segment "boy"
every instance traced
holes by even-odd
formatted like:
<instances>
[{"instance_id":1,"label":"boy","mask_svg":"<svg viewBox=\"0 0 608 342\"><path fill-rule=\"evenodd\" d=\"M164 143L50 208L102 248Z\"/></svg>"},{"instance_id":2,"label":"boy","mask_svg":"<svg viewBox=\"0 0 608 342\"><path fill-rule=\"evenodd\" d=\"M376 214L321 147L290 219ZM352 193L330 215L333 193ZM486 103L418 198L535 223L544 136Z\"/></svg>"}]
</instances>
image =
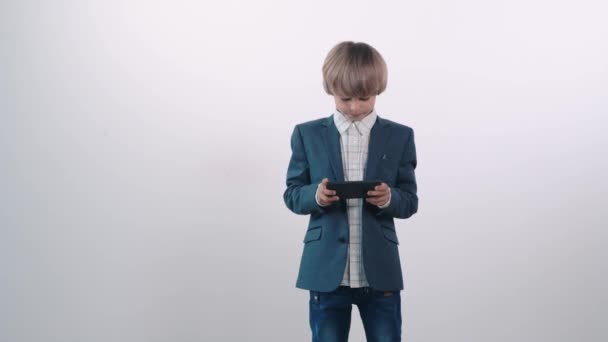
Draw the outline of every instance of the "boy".
<instances>
[{"instance_id":1,"label":"boy","mask_svg":"<svg viewBox=\"0 0 608 342\"><path fill-rule=\"evenodd\" d=\"M385 90L387 81L387 68L382 56L372 47L364 43L342 42L330 51L322 67L325 91L334 97L336 108L332 116L296 125L291 138L292 155L289 163L284 200L288 208L297 214L311 215L304 239L304 247L296 287L310 290L309 317L313 342L348 341L352 304L357 305L368 341L401 341L401 309L400 290L404 289L398 249L398 241L393 218L407 218L416 213L418 206L417 189L414 170L417 165L413 129L379 117L374 109L376 97ZM340 199L336 192L327 188L328 181L337 181L381 180L381 184L368 192L366 198Z\"/></svg>"}]
</instances>

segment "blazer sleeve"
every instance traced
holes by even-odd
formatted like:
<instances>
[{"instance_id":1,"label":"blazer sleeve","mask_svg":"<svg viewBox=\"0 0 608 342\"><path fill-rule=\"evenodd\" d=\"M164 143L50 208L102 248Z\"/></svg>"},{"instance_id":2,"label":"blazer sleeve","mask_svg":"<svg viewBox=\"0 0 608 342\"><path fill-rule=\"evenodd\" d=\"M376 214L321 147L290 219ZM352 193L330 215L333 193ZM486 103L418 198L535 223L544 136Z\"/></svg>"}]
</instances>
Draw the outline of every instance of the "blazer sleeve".
<instances>
[{"instance_id":1,"label":"blazer sleeve","mask_svg":"<svg viewBox=\"0 0 608 342\"><path fill-rule=\"evenodd\" d=\"M409 129L410 133L409 138L399 163L398 169L397 180L395 186L391 188L391 200L389 206L379 211L377 215L389 215L398 218L408 218L417 212L418 206L417 185L414 171L417 165L417 161L413 130Z\"/></svg>"},{"instance_id":2,"label":"blazer sleeve","mask_svg":"<svg viewBox=\"0 0 608 342\"><path fill-rule=\"evenodd\" d=\"M292 153L288 167L286 184L287 188L283 195L286 206L295 213L304 215L324 211L317 203L315 197L318 184L311 184L310 169L310 165L305 151L304 144L299 126L296 126L292 134L291 141L291 145Z\"/></svg>"}]
</instances>

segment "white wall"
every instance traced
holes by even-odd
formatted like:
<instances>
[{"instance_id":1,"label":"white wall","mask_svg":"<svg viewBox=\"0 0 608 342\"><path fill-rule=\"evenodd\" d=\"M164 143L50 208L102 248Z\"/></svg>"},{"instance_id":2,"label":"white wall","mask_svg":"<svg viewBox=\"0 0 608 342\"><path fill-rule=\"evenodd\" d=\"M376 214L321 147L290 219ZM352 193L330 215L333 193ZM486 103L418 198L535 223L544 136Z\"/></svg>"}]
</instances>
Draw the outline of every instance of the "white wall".
<instances>
[{"instance_id":1,"label":"white wall","mask_svg":"<svg viewBox=\"0 0 608 342\"><path fill-rule=\"evenodd\" d=\"M0 3L0 341L309 341L307 293L294 287L307 217L289 213L282 201L292 127L297 123L331 114L333 100L322 91L320 67L328 50L341 40L368 41L384 55L389 67L389 89L377 99L379 115L412 126L416 133L420 211L411 219L397 222L402 260L407 273L403 296L404 334L408 341L603 341L607 340L607 208L608 25L605 20L608 5L601 1L350 1L207 1L17 1ZM353 311L352 341L364 340L357 310Z\"/></svg>"}]
</instances>

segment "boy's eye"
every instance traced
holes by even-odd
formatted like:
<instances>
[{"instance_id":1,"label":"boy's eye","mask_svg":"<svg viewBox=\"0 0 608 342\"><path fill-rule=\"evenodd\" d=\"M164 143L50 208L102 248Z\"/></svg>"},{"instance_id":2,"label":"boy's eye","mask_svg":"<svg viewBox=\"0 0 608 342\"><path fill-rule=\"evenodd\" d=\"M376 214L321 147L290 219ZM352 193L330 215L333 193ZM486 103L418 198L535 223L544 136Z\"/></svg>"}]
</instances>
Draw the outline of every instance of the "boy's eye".
<instances>
[{"instance_id":1,"label":"boy's eye","mask_svg":"<svg viewBox=\"0 0 608 342\"><path fill-rule=\"evenodd\" d=\"M345 98L341 98L342 101L347 102L351 100L351 98L349 97Z\"/></svg>"},{"instance_id":2,"label":"boy's eye","mask_svg":"<svg viewBox=\"0 0 608 342\"><path fill-rule=\"evenodd\" d=\"M369 100L371 98L369 97L360 97L359 100L365 102Z\"/></svg>"}]
</instances>

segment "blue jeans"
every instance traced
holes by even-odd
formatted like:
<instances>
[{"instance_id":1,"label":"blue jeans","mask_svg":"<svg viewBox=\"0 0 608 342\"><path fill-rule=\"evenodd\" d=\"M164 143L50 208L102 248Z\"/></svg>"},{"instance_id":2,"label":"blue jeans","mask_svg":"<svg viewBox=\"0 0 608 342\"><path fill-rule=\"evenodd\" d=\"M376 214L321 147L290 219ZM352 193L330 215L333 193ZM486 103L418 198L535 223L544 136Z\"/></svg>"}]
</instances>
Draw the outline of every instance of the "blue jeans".
<instances>
[{"instance_id":1,"label":"blue jeans","mask_svg":"<svg viewBox=\"0 0 608 342\"><path fill-rule=\"evenodd\" d=\"M309 303L310 313L310 324L313 342L347 342L350 327L352 306L354 303L358 307L368 342L396 342L401 341L401 324L402 326L400 291L378 291L368 287L360 288L351 288L344 285L331 292L310 291L310 299Z\"/></svg>"}]
</instances>

